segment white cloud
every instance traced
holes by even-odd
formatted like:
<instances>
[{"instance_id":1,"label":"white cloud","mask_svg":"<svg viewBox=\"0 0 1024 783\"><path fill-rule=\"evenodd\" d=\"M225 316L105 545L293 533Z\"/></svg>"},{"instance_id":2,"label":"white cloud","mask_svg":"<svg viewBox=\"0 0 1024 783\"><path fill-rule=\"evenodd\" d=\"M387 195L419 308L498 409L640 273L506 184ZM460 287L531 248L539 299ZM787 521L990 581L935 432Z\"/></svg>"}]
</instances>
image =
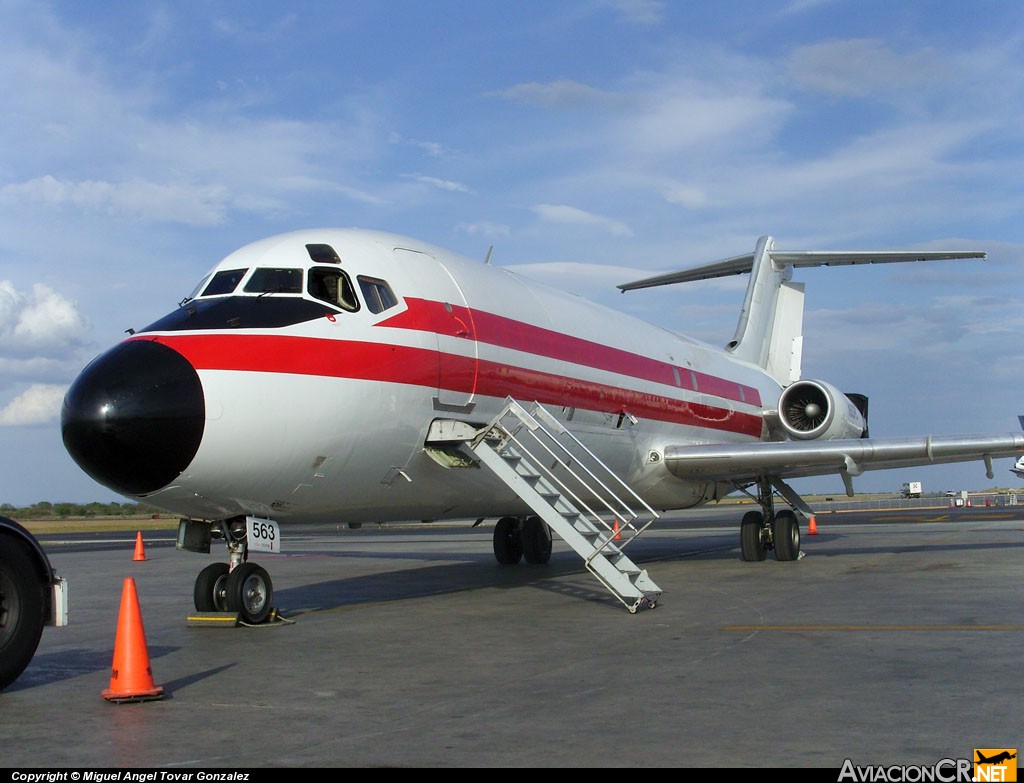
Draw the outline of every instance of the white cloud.
<instances>
[{"instance_id":1,"label":"white cloud","mask_svg":"<svg viewBox=\"0 0 1024 783\"><path fill-rule=\"evenodd\" d=\"M673 79L644 96L643 105L624 119L620 133L623 145L646 157L654 157L683 149L710 146L721 146L727 139L733 146L732 151L763 142L767 132L775 128L792 109L786 101L759 94L749 86L740 90L727 83L697 82L683 78Z\"/></svg>"},{"instance_id":2,"label":"white cloud","mask_svg":"<svg viewBox=\"0 0 1024 783\"><path fill-rule=\"evenodd\" d=\"M666 4L663 0L608 0L610 6L616 9L624 21L635 24L652 25L661 22L664 16Z\"/></svg>"},{"instance_id":3,"label":"white cloud","mask_svg":"<svg viewBox=\"0 0 1024 783\"><path fill-rule=\"evenodd\" d=\"M386 144L373 100L361 103L353 93L328 116L287 115L265 111L266 94L251 94L233 101L207 89L202 78L193 85L194 91L178 95L173 91L193 63L181 63L182 71L160 70L161 58L142 57L130 77L124 60L102 49L102 42L88 40L89 24L60 26L57 15L22 4L1 6L0 72L5 73L5 121L0 127L0 148L5 150L0 204L38 213L40 205L78 209L81 213L200 226L223 226L240 211L275 216L296 208L294 195L332 193L376 204L351 169L379 155ZM187 22L179 17L149 30L166 46ZM440 153L439 146L412 141L433 156ZM47 31L31 35L28 31L37 25Z\"/></svg>"},{"instance_id":4,"label":"white cloud","mask_svg":"<svg viewBox=\"0 0 1024 783\"><path fill-rule=\"evenodd\" d=\"M701 187L683 183L671 183L664 188L664 197L667 202L680 205L690 209L696 209L707 206L710 201L706 191Z\"/></svg>"},{"instance_id":5,"label":"white cloud","mask_svg":"<svg viewBox=\"0 0 1024 783\"><path fill-rule=\"evenodd\" d=\"M388 137L388 141L393 144L410 146L421 150L431 157L439 158L444 157L449 154L444 145L437 142L424 141L413 139L406 139L396 132L391 132Z\"/></svg>"},{"instance_id":6,"label":"white cloud","mask_svg":"<svg viewBox=\"0 0 1024 783\"><path fill-rule=\"evenodd\" d=\"M28 426L52 423L59 418L66 387L46 384L33 384L0 410L0 426Z\"/></svg>"},{"instance_id":7,"label":"white cloud","mask_svg":"<svg viewBox=\"0 0 1024 783\"><path fill-rule=\"evenodd\" d=\"M583 283L586 288L607 292L612 290L618 285L648 276L648 272L632 267L615 266L603 264L592 264L576 262L547 262L527 264L510 264L506 268L518 274L566 290L578 291Z\"/></svg>"},{"instance_id":8,"label":"white cloud","mask_svg":"<svg viewBox=\"0 0 1024 783\"><path fill-rule=\"evenodd\" d=\"M0 203L10 206L31 202L56 207L72 205L86 212L102 213L120 217L181 223L188 225L215 225L224 222L227 205L227 192L224 187L215 185L197 186L174 184L162 184L137 180L126 182L84 181L75 182L59 180L49 174L18 184L5 185L0 190Z\"/></svg>"},{"instance_id":9,"label":"white cloud","mask_svg":"<svg viewBox=\"0 0 1024 783\"><path fill-rule=\"evenodd\" d=\"M944 83L948 65L933 50L925 49L906 54L896 54L880 39L847 39L831 41L798 47L793 50L788 61L788 68L797 84L814 91L845 97L862 97L876 93L910 89L923 85Z\"/></svg>"},{"instance_id":10,"label":"white cloud","mask_svg":"<svg viewBox=\"0 0 1024 783\"><path fill-rule=\"evenodd\" d=\"M452 181L424 175L406 175L412 179L423 184L442 190L466 193L474 192L468 187L460 183Z\"/></svg>"},{"instance_id":11,"label":"white cloud","mask_svg":"<svg viewBox=\"0 0 1024 783\"><path fill-rule=\"evenodd\" d=\"M819 8L819 7L836 3L838 0L793 0L781 10L781 14L792 14L801 13Z\"/></svg>"},{"instance_id":12,"label":"white cloud","mask_svg":"<svg viewBox=\"0 0 1024 783\"><path fill-rule=\"evenodd\" d=\"M470 235L477 235L492 238L507 237L511 235L511 230L507 225L494 223L487 221L477 221L470 223L459 223L455 227L457 231Z\"/></svg>"},{"instance_id":13,"label":"white cloud","mask_svg":"<svg viewBox=\"0 0 1024 783\"><path fill-rule=\"evenodd\" d=\"M34 285L30 294L24 294L16 290L11 281L2 280L0 286L0 359L14 354L21 355L28 352L50 356L64 355L70 348L80 346L84 341L84 335L88 328L87 322L79 312L75 303L63 297L47 285L39 283Z\"/></svg>"},{"instance_id":14,"label":"white cloud","mask_svg":"<svg viewBox=\"0 0 1024 783\"><path fill-rule=\"evenodd\" d=\"M564 205L539 204L530 208L543 220L556 223L595 226L615 236L632 236L632 232L627 225L617 220L590 213L572 206Z\"/></svg>"},{"instance_id":15,"label":"white cloud","mask_svg":"<svg viewBox=\"0 0 1024 783\"><path fill-rule=\"evenodd\" d=\"M576 81L564 79L543 83L537 82L521 83L500 91L496 91L488 94L518 102L545 107L578 107L593 104L605 104L611 101L617 102L622 100L622 97L610 92L599 90Z\"/></svg>"}]
</instances>

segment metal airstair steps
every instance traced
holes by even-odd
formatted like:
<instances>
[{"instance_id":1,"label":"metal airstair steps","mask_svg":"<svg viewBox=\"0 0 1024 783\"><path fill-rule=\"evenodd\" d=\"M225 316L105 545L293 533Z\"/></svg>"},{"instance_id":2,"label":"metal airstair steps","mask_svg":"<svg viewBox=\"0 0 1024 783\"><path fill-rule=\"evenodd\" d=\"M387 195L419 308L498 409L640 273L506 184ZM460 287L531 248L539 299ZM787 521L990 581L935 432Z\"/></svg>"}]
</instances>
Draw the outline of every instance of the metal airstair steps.
<instances>
[{"instance_id":1,"label":"metal airstair steps","mask_svg":"<svg viewBox=\"0 0 1024 783\"><path fill-rule=\"evenodd\" d=\"M660 588L624 552L628 545L658 518L658 514L637 495L546 409L536 402L528 409L509 397L501 412L463 445L508 486L563 540L582 557L588 570L632 613L642 608L653 608L661 594Z\"/></svg>"}]
</instances>

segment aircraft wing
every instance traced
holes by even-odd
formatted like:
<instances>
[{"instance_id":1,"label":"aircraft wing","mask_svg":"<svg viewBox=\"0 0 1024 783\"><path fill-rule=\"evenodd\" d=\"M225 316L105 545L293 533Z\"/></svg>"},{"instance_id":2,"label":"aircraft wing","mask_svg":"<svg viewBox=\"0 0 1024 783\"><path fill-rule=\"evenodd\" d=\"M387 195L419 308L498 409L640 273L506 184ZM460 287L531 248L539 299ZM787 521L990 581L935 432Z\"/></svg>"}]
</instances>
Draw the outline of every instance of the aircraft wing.
<instances>
[{"instance_id":1,"label":"aircraft wing","mask_svg":"<svg viewBox=\"0 0 1024 783\"><path fill-rule=\"evenodd\" d=\"M664 458L670 471L681 478L744 482L765 478L797 478L841 473L845 481L868 470L878 470L984 460L988 477L992 478L991 459L1017 457L1024 453L1024 433L1004 435L932 436L909 438L870 438L821 441L788 441L745 444L715 444L674 446L664 449Z\"/></svg>"}]
</instances>

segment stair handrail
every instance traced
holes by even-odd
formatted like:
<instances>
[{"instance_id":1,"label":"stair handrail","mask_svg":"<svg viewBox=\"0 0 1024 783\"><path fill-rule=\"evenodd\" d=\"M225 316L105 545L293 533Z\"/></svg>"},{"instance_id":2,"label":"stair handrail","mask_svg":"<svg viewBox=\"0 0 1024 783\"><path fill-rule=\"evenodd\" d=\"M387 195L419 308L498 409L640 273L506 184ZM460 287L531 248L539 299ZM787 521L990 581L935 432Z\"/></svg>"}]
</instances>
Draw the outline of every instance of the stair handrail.
<instances>
[{"instance_id":1,"label":"stair handrail","mask_svg":"<svg viewBox=\"0 0 1024 783\"><path fill-rule=\"evenodd\" d=\"M538 462L537 466L580 507L598 524L614 535L607 538L598 552L605 548L622 549L658 519L659 514L609 468L603 461L537 402L534 403L534 412L528 411L513 398L508 397L504 408L492 422L492 427L497 428L528 455L534 455L528 445L516 436L522 427L511 429L501 424L501 420L510 414L516 417L537 444L556 460L577 483L596 497L612 516L621 523L621 527L614 527L579 497L577 493L542 463ZM641 516L620 497L554 434L545 427L542 418L560 435L566 435L608 475L614 478L650 515L651 519L641 526L633 523ZM567 457L575 463L615 501L624 509L625 513L616 509L601 492L597 491L567 463L564 459L536 434L538 430ZM617 546L612 542L627 529L632 532L630 536Z\"/></svg>"}]
</instances>

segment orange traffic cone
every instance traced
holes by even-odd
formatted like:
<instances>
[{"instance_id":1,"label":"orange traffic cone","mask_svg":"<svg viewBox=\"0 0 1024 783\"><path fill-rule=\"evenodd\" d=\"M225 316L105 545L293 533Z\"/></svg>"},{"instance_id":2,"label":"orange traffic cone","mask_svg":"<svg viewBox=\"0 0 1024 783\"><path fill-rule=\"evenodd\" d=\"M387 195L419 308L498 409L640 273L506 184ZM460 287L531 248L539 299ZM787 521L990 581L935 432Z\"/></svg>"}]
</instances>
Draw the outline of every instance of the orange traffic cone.
<instances>
[{"instance_id":1,"label":"orange traffic cone","mask_svg":"<svg viewBox=\"0 0 1024 783\"><path fill-rule=\"evenodd\" d=\"M124 582L109 689L102 691L102 695L105 699L119 703L155 700L163 697L163 687L154 685L141 614L134 579L128 576Z\"/></svg>"},{"instance_id":2,"label":"orange traffic cone","mask_svg":"<svg viewBox=\"0 0 1024 783\"><path fill-rule=\"evenodd\" d=\"M138 530L135 545L135 549L133 561L144 561L147 559L145 553L141 531Z\"/></svg>"},{"instance_id":3,"label":"orange traffic cone","mask_svg":"<svg viewBox=\"0 0 1024 783\"><path fill-rule=\"evenodd\" d=\"M613 528L614 535L613 540L621 540L622 538L620 531L619 523L617 517L614 521Z\"/></svg>"},{"instance_id":4,"label":"orange traffic cone","mask_svg":"<svg viewBox=\"0 0 1024 783\"><path fill-rule=\"evenodd\" d=\"M817 535L816 516L812 515L809 520L808 525L808 535Z\"/></svg>"}]
</instances>

